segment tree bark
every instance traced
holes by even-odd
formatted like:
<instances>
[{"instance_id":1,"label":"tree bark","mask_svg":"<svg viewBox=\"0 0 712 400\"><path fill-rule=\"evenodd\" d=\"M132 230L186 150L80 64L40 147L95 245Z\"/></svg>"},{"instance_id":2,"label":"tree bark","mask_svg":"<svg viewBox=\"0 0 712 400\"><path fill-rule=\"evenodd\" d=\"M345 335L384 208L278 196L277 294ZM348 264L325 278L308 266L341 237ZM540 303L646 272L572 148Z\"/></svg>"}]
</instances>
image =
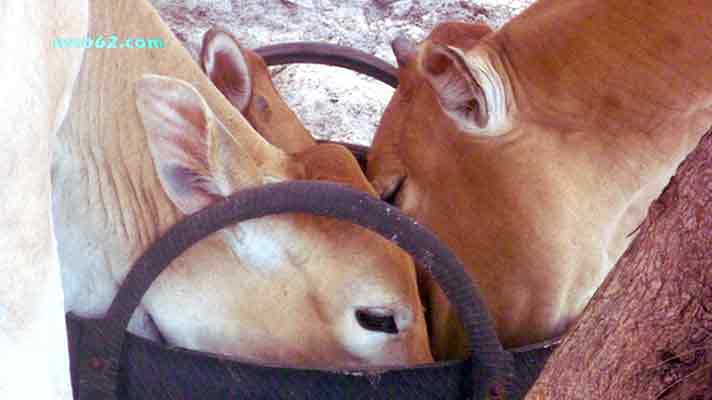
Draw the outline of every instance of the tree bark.
<instances>
[{"instance_id":1,"label":"tree bark","mask_svg":"<svg viewBox=\"0 0 712 400\"><path fill-rule=\"evenodd\" d=\"M712 129L702 139L696 150L688 156L662 194L651 206L638 236L609 275L561 346L549 360L540 377L526 399L667 399L712 400Z\"/></svg>"}]
</instances>

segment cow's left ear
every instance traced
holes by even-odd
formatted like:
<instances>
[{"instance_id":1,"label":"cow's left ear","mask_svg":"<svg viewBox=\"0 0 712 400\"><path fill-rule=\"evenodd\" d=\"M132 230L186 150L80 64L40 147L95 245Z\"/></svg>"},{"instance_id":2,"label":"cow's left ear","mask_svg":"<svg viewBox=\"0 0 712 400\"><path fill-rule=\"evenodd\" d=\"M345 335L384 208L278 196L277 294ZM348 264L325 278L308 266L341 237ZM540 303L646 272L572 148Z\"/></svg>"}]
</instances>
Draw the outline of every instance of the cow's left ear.
<instances>
[{"instance_id":1,"label":"cow's left ear","mask_svg":"<svg viewBox=\"0 0 712 400\"><path fill-rule=\"evenodd\" d=\"M236 177L244 178L240 183L249 184L256 180L257 172L253 170L233 171L236 167L229 161L249 158L239 152L240 146L228 133L212 112L204 99L191 84L181 80L155 75L145 75L136 85L136 105L147 136L148 145L160 182L169 198L184 214L191 214L228 195L239 185ZM243 168L251 165L245 161Z\"/></svg>"},{"instance_id":2,"label":"cow's left ear","mask_svg":"<svg viewBox=\"0 0 712 400\"><path fill-rule=\"evenodd\" d=\"M423 46L419 57L421 70L436 92L440 103L444 111L458 126L461 130L473 134L485 136L498 136L507 132L508 123L505 91L501 78L496 71L483 56L467 56L458 48L426 42Z\"/></svg>"}]
</instances>

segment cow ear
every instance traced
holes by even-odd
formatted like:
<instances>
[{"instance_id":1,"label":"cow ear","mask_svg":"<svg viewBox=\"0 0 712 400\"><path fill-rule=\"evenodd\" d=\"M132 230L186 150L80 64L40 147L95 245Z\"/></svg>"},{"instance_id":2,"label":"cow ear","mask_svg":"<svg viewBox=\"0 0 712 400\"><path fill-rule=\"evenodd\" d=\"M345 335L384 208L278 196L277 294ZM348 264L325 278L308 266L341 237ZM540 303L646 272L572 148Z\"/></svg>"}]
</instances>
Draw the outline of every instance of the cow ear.
<instances>
[{"instance_id":1,"label":"cow ear","mask_svg":"<svg viewBox=\"0 0 712 400\"><path fill-rule=\"evenodd\" d=\"M216 152L211 151L222 127L213 115L202 96L188 83L175 79L153 75L146 75L136 83L136 104L142 123L147 135L149 150L152 156L159 179L170 200L185 214L192 214L228 194L229 190L217 172L211 159Z\"/></svg>"},{"instance_id":2,"label":"cow ear","mask_svg":"<svg viewBox=\"0 0 712 400\"><path fill-rule=\"evenodd\" d=\"M398 66L401 68L405 67L414 59L417 52L417 47L414 41L404 36L397 36L391 43L391 47L397 62Z\"/></svg>"},{"instance_id":3,"label":"cow ear","mask_svg":"<svg viewBox=\"0 0 712 400\"><path fill-rule=\"evenodd\" d=\"M253 88L251 72L246 58L239 44L232 34L220 28L213 28L204 35L200 58L202 67L213 83L232 104L244 114L251 100Z\"/></svg>"},{"instance_id":4,"label":"cow ear","mask_svg":"<svg viewBox=\"0 0 712 400\"><path fill-rule=\"evenodd\" d=\"M502 121L506 119L506 110L503 86L497 74L487 61L480 59L478 55L468 59L460 49L453 47L425 42L420 59L421 70L436 92L440 103L446 114L453 119L460 129L466 132L479 135L494 136L504 133Z\"/></svg>"}]
</instances>

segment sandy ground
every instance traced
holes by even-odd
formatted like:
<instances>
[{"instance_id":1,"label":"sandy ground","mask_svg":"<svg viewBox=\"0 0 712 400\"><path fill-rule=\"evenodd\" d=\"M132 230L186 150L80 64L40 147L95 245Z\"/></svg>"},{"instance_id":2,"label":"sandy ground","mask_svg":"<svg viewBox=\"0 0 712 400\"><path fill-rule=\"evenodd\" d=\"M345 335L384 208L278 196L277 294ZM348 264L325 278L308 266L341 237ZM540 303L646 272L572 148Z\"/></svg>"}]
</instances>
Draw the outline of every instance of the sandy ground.
<instances>
[{"instance_id":1,"label":"sandy ground","mask_svg":"<svg viewBox=\"0 0 712 400\"><path fill-rule=\"evenodd\" d=\"M398 35L406 35L416 40L421 39L439 22L450 20L482 20L496 28L531 4L534 0L262 0L151 0L169 25L194 56L198 54L200 42L205 31L216 25L228 28L247 46L252 48L276 43L302 40L323 41L349 46L374 54L394 64L389 42ZM369 145L383 109L393 92L391 88L372 79L339 68L310 65L274 67L272 73L280 92L315 136Z\"/></svg>"}]
</instances>

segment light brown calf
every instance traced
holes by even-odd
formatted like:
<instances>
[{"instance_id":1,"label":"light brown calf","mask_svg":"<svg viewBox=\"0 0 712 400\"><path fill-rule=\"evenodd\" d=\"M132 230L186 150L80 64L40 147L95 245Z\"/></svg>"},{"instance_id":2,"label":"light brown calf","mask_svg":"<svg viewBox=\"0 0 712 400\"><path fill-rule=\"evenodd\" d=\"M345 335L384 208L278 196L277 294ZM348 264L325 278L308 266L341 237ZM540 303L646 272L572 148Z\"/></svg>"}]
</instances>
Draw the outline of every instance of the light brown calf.
<instances>
[{"instance_id":1,"label":"light brown calf","mask_svg":"<svg viewBox=\"0 0 712 400\"><path fill-rule=\"evenodd\" d=\"M375 194L354 160L343 148L331 146L310 148L292 156L263 140L209 81L145 0L126 3L107 0L91 1L91 37L97 34L164 39L165 49L88 49L75 97L55 149L53 171L55 224L59 240L67 309L85 317L103 314L132 262L154 240L178 220L243 187L290 179L331 179ZM213 235L187 251L154 284L131 323L130 330L147 337L162 338L170 344L252 360L336 367L418 363L430 360L423 314L419 303L413 264L407 255L383 239L360 228L332 220L302 215L289 215L251 221ZM261 81L257 76L253 81L258 89Z\"/></svg>"},{"instance_id":2,"label":"light brown calf","mask_svg":"<svg viewBox=\"0 0 712 400\"><path fill-rule=\"evenodd\" d=\"M395 194L399 206L434 230L460 257L481 289L497 324L498 333L505 346L521 345L561 335L574 322L606 275L627 246L650 201L656 197L677 166L712 123L712 4L705 0L693 0L681 4L664 1L579 0L563 2L541 0L495 33L487 34L483 27L443 24L411 53L402 41L395 44L401 64L400 85L383 116L370 158L368 175L381 195ZM457 319L439 290L431 285L426 292L432 325L431 338L436 359L463 354Z\"/></svg>"}]
</instances>

